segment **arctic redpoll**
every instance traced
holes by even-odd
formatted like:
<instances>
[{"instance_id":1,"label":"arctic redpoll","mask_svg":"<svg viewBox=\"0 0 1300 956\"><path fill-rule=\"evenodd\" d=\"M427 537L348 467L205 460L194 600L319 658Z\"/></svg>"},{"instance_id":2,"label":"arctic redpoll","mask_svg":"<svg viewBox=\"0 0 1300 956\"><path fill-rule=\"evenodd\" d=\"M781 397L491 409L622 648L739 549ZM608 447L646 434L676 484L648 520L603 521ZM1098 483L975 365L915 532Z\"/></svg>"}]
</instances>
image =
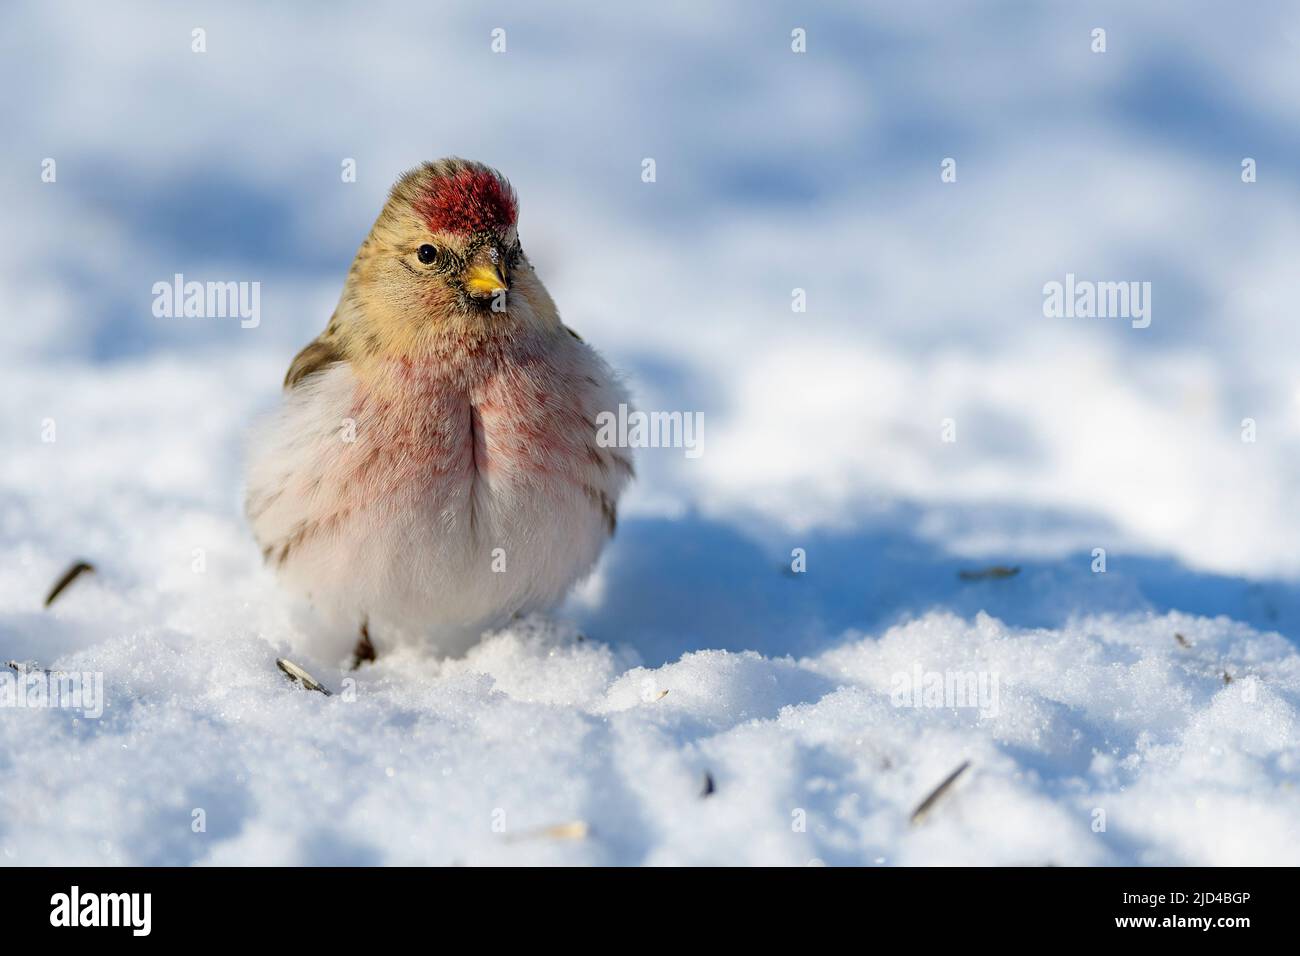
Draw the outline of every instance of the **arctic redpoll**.
<instances>
[{"instance_id":1,"label":"arctic redpoll","mask_svg":"<svg viewBox=\"0 0 1300 956\"><path fill-rule=\"evenodd\" d=\"M266 561L326 619L361 631L357 660L402 642L421 642L444 654L462 653L481 633L517 615L556 604L591 569L615 526L617 498L634 471L627 451L597 442L596 417L627 401L624 389L598 354L560 320L555 305L530 264L517 238L517 198L506 179L487 166L452 158L424 165L401 177L353 262L338 305L325 331L298 354L287 373L283 405L254 435L247 484L247 514Z\"/></svg>"}]
</instances>

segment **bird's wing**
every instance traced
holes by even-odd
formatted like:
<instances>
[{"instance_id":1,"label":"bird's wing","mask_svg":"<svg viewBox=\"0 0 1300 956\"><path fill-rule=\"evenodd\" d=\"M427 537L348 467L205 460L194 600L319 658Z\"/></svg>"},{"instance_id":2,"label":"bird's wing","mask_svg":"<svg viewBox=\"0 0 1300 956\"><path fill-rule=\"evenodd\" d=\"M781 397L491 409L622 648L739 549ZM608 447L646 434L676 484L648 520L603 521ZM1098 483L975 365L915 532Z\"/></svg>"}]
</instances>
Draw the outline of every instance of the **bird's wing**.
<instances>
[{"instance_id":1,"label":"bird's wing","mask_svg":"<svg viewBox=\"0 0 1300 956\"><path fill-rule=\"evenodd\" d=\"M331 332L335 325L331 322L330 327L298 353L291 364L285 377L284 388L290 390L307 377L332 365L346 360L346 356Z\"/></svg>"}]
</instances>

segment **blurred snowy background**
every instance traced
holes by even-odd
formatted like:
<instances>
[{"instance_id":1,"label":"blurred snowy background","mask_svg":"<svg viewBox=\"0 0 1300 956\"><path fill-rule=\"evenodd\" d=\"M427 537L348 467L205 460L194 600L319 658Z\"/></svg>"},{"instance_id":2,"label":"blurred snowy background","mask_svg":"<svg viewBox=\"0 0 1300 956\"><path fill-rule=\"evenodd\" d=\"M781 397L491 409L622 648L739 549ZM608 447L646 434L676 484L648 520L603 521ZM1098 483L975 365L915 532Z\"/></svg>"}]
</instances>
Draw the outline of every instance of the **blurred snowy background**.
<instances>
[{"instance_id":1,"label":"blurred snowy background","mask_svg":"<svg viewBox=\"0 0 1300 956\"><path fill-rule=\"evenodd\" d=\"M1300 862L1300 586L1300 348L1292 308L1300 293L1300 13L1292 3L1125 3L519 4L330 4L310 12L232 4L9 4L0 14L3 454L0 458L0 657L105 674L109 711L98 721L55 710L0 709L0 862L1149 863ZM240 516L241 445L250 420L274 404L287 362L327 321L352 256L400 171L449 153L497 165L520 191L522 240L569 323L628 375L642 408L704 412L704 456L650 449L602 567L555 618L495 636L462 662L393 658L359 675L355 702L295 691L271 664L287 652L337 691L340 662L313 657L260 561ZM1044 318L1042 287L1066 275L1153 284L1150 328L1106 318ZM1000 713L892 707L890 677L914 666L999 675ZM261 320L155 318L152 286L173 277L261 283ZM964 759L973 767L920 827L907 814ZM50 583L76 557L98 565L48 612L39 605ZM590 825L586 840L506 838L571 819ZM1021 568L1014 577L969 581L958 572L995 564ZM806 549L807 572L790 573L791 549ZM807 53L791 52L793 28L807 30Z\"/></svg>"}]
</instances>

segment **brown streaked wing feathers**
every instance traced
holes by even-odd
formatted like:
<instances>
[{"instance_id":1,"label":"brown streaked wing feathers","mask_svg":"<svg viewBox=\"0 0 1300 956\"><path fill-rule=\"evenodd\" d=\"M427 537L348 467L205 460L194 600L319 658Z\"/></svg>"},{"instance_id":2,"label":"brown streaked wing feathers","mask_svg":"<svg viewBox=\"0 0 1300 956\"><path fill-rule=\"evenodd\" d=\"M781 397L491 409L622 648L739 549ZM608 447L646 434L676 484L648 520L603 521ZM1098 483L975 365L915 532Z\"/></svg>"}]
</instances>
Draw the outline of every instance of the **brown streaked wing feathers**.
<instances>
[{"instance_id":1,"label":"brown streaked wing feathers","mask_svg":"<svg viewBox=\"0 0 1300 956\"><path fill-rule=\"evenodd\" d=\"M291 364L285 378L284 385L285 390L291 389L307 377L331 365L345 360L345 356L332 341L322 336L314 340L299 352Z\"/></svg>"}]
</instances>

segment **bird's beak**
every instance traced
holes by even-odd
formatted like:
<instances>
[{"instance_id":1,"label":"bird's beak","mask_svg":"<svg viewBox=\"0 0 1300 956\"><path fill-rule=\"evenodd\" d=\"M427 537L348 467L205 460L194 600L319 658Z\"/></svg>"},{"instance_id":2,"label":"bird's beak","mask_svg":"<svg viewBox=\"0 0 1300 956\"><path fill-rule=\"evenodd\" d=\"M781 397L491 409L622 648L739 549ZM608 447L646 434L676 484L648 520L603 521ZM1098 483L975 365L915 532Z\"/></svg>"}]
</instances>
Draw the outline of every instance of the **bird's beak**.
<instances>
[{"instance_id":1,"label":"bird's beak","mask_svg":"<svg viewBox=\"0 0 1300 956\"><path fill-rule=\"evenodd\" d=\"M499 291L508 291L508 285L497 266L492 264L475 264L468 269L465 278L465 287L473 295L481 297L493 296Z\"/></svg>"}]
</instances>

